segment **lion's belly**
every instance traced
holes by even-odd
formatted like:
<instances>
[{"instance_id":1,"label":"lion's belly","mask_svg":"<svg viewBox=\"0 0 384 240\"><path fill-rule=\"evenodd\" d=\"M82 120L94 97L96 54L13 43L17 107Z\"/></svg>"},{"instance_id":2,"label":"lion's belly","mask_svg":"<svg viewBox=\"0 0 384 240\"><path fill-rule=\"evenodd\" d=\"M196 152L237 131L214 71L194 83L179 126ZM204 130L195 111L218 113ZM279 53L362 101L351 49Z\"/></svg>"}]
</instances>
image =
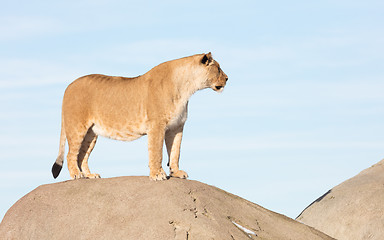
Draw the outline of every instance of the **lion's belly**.
<instances>
[{"instance_id":1,"label":"lion's belly","mask_svg":"<svg viewBox=\"0 0 384 240\"><path fill-rule=\"evenodd\" d=\"M95 124L92 129L97 135L109 138L116 140L127 141L132 141L137 139L146 134L143 133L139 133L139 131L135 131L131 128L127 127L119 128L114 127L110 127L100 124Z\"/></svg>"}]
</instances>

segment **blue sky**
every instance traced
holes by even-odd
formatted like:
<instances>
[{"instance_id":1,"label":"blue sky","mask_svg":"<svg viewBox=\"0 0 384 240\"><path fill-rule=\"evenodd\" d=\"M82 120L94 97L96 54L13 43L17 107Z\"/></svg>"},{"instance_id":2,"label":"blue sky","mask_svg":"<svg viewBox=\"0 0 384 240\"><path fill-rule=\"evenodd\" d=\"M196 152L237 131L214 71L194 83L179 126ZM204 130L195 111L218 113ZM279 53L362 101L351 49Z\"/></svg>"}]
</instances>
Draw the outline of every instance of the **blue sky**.
<instances>
[{"instance_id":1,"label":"blue sky","mask_svg":"<svg viewBox=\"0 0 384 240\"><path fill-rule=\"evenodd\" d=\"M141 75L161 62L190 55L211 51L229 77L228 85L221 95L207 89L197 93L191 98L181 153L181 168L187 171L192 179L216 186L245 198L266 208L294 218L310 203L331 188L384 158L384 94L384 22L382 1L189 1L77 1L2 1L0 17L0 219L19 198L40 185L69 179L68 169L64 168L59 178L55 180L51 177L50 169L58 153L62 96L67 85L79 76L92 73L128 76ZM90 168L104 177L131 175L148 175L146 137L133 142L122 142L99 138L90 160Z\"/></svg>"}]
</instances>

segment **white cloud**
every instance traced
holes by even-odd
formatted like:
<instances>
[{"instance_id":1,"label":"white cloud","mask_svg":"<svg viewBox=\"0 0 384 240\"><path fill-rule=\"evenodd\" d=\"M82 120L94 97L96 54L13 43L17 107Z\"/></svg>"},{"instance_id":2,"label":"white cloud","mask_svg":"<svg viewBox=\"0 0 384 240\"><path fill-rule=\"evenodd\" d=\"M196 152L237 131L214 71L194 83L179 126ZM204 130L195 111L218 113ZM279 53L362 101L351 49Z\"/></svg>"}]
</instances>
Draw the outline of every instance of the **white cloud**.
<instances>
[{"instance_id":1,"label":"white cloud","mask_svg":"<svg viewBox=\"0 0 384 240\"><path fill-rule=\"evenodd\" d=\"M31 37L35 37L41 35L46 35L57 31L57 27L58 23L52 18L45 17L39 16L18 16L15 15L11 16L0 16L0 32L2 33L0 36L0 41L8 41L12 40L23 39Z\"/></svg>"},{"instance_id":2,"label":"white cloud","mask_svg":"<svg viewBox=\"0 0 384 240\"><path fill-rule=\"evenodd\" d=\"M57 83L63 83L72 81L74 76L73 73L76 69L71 73L70 67L64 66L59 63L46 60L35 59L25 58L0 58L0 64L2 67L0 71L1 80L0 81L0 88L4 89L7 88L23 87L32 86L40 86L48 84Z\"/></svg>"},{"instance_id":3,"label":"white cloud","mask_svg":"<svg viewBox=\"0 0 384 240\"><path fill-rule=\"evenodd\" d=\"M307 139L295 140L295 136L288 136L282 135L282 137L276 137L272 138L261 135L257 137L210 137L187 139L184 142L183 148L187 151L207 151L205 150L214 151L224 151L228 150L233 151L244 151L249 150L253 151L264 150L308 150L353 149L381 149L384 145L384 141L346 141L345 139L341 141L318 140L317 141L315 135ZM286 140L279 140L283 138Z\"/></svg>"}]
</instances>

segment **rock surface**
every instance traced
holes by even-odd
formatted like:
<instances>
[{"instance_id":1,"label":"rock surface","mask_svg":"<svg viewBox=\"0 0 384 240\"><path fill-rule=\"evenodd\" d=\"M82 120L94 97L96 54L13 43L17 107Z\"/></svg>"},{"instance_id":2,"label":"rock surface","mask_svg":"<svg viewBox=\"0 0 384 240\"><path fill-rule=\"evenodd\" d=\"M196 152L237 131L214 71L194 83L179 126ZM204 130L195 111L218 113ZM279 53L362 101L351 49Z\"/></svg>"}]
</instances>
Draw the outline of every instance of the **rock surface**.
<instances>
[{"instance_id":1,"label":"rock surface","mask_svg":"<svg viewBox=\"0 0 384 240\"><path fill-rule=\"evenodd\" d=\"M63 182L40 186L22 198L9 209L0 225L0 239L104 239L186 239L190 240L221 239L292 239L299 240L332 239L326 235L312 228L279 214L270 211L239 197L212 186L191 180L173 179L157 182L150 181L147 177L120 177L105 179L86 179Z\"/></svg>"},{"instance_id":2,"label":"rock surface","mask_svg":"<svg viewBox=\"0 0 384 240\"><path fill-rule=\"evenodd\" d=\"M354 177L340 184L329 191L310 205L298 216L297 220L313 227L331 236L340 240L361 239L380 240L384 239L384 159L382 161L363 171Z\"/></svg>"}]
</instances>

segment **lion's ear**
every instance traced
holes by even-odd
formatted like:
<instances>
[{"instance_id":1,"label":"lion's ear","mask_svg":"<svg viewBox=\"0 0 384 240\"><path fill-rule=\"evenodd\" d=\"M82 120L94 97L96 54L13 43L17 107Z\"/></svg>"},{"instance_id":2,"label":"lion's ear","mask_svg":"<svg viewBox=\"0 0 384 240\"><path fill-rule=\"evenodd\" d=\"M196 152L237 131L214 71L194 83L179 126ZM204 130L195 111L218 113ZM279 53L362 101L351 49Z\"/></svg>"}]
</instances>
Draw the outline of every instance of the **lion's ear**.
<instances>
[{"instance_id":1,"label":"lion's ear","mask_svg":"<svg viewBox=\"0 0 384 240\"><path fill-rule=\"evenodd\" d=\"M212 61L213 60L211 52L210 52L206 54L205 53L201 60L201 63L207 65L209 65Z\"/></svg>"}]
</instances>

